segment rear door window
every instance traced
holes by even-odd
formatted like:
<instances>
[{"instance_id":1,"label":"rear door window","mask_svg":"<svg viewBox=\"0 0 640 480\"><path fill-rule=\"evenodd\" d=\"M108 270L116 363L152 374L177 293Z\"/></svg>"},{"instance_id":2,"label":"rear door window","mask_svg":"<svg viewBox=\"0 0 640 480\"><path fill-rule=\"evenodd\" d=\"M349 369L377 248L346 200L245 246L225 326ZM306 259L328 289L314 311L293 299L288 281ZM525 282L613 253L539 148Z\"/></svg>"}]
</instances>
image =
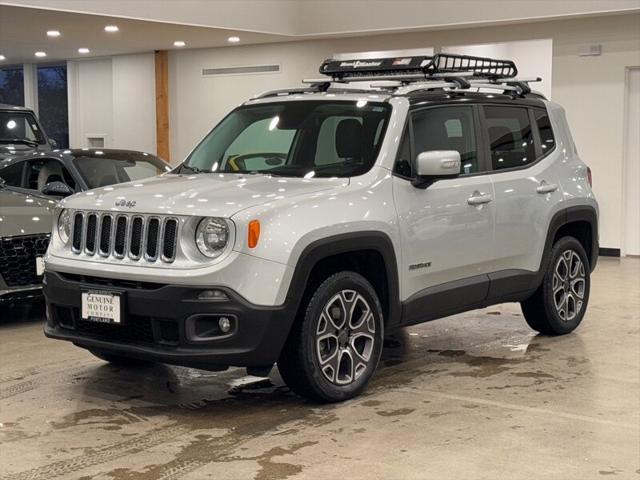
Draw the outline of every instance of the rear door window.
<instances>
[{"instance_id":1,"label":"rear door window","mask_svg":"<svg viewBox=\"0 0 640 480\"><path fill-rule=\"evenodd\" d=\"M490 146L491 161L493 170L509 169L523 166L536 161L535 148L528 109L524 107L498 106L484 106L485 125L487 129Z\"/></svg>"}]
</instances>

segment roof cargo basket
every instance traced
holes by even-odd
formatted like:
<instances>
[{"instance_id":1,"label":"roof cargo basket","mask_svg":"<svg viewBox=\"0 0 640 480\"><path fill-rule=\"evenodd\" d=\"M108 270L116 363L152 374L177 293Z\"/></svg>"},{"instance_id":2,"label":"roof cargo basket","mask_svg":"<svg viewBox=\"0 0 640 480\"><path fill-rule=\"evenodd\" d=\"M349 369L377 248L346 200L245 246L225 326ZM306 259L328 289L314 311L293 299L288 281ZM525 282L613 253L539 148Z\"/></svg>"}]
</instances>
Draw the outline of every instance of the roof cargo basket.
<instances>
[{"instance_id":1,"label":"roof cargo basket","mask_svg":"<svg viewBox=\"0 0 640 480\"><path fill-rule=\"evenodd\" d=\"M404 81L413 81L460 74L489 79L506 78L514 78L517 74L517 67L513 61L463 55L441 53L431 56L413 56L390 58L339 60L331 59L324 61L320 68L320 73L332 77L334 81L340 81L344 82L383 79L394 79Z\"/></svg>"}]
</instances>

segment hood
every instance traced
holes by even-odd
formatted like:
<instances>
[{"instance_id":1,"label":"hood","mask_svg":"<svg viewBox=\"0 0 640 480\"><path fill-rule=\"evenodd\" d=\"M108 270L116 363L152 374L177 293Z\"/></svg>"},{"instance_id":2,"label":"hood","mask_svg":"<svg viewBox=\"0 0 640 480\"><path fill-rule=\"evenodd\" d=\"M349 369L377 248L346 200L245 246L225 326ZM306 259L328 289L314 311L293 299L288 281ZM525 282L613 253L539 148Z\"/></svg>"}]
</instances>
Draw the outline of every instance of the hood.
<instances>
[{"instance_id":1,"label":"hood","mask_svg":"<svg viewBox=\"0 0 640 480\"><path fill-rule=\"evenodd\" d=\"M51 148L46 145L41 145L35 148L22 144L12 144L10 149L8 144L0 144L0 161L6 159L15 158L38 155L43 152L47 152L48 153L52 151Z\"/></svg>"},{"instance_id":2,"label":"hood","mask_svg":"<svg viewBox=\"0 0 640 480\"><path fill-rule=\"evenodd\" d=\"M50 200L45 200L40 198L14 191L8 188L0 188L0 237L46 233L50 233L52 226L52 217L55 206L55 202Z\"/></svg>"},{"instance_id":3,"label":"hood","mask_svg":"<svg viewBox=\"0 0 640 480\"><path fill-rule=\"evenodd\" d=\"M273 201L316 192L347 185L350 181L346 178L327 178L309 179L263 175L211 174L183 175L168 174L139 181L105 187L77 194L64 200L61 205L70 208L160 214L230 217L243 209Z\"/></svg>"}]
</instances>

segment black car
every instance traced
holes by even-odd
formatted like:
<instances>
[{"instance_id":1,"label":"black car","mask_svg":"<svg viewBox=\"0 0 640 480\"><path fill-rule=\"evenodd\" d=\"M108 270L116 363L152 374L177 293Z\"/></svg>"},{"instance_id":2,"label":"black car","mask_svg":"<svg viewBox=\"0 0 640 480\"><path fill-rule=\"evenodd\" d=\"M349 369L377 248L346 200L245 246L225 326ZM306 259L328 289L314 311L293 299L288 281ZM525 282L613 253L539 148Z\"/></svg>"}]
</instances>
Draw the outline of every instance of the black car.
<instances>
[{"instance_id":1,"label":"black car","mask_svg":"<svg viewBox=\"0 0 640 480\"><path fill-rule=\"evenodd\" d=\"M32 193L58 198L82 191L114 184L137 180L165 173L171 169L168 163L149 153L128 150L106 149L54 149L55 142L49 139L37 120L33 112L27 108L0 105L0 177L4 179L6 185Z\"/></svg>"}]
</instances>

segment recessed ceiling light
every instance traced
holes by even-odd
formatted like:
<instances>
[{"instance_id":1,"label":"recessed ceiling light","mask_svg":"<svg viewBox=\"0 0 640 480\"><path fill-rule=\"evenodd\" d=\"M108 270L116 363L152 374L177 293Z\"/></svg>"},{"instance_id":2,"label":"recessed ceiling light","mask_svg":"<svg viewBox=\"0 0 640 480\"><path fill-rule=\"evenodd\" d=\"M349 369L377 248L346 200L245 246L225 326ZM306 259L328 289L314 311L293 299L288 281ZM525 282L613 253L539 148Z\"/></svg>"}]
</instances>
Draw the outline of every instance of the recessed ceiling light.
<instances>
[{"instance_id":1,"label":"recessed ceiling light","mask_svg":"<svg viewBox=\"0 0 640 480\"><path fill-rule=\"evenodd\" d=\"M104 29L105 31L111 33L118 32L119 30L118 26L114 25L108 25L104 27Z\"/></svg>"},{"instance_id":2,"label":"recessed ceiling light","mask_svg":"<svg viewBox=\"0 0 640 480\"><path fill-rule=\"evenodd\" d=\"M232 36L228 38L227 41L231 43L236 43L240 42L240 37L236 36Z\"/></svg>"},{"instance_id":3,"label":"recessed ceiling light","mask_svg":"<svg viewBox=\"0 0 640 480\"><path fill-rule=\"evenodd\" d=\"M182 47L186 46L186 42L179 40L178 41L174 41L173 44L176 47Z\"/></svg>"},{"instance_id":4,"label":"recessed ceiling light","mask_svg":"<svg viewBox=\"0 0 640 480\"><path fill-rule=\"evenodd\" d=\"M38 57L45 57L48 55L45 52L41 51L37 51L36 53L35 51L35 56Z\"/></svg>"},{"instance_id":5,"label":"recessed ceiling light","mask_svg":"<svg viewBox=\"0 0 640 480\"><path fill-rule=\"evenodd\" d=\"M47 31L47 36L52 37L58 37L61 35L60 31L56 30L51 30Z\"/></svg>"},{"instance_id":6,"label":"recessed ceiling light","mask_svg":"<svg viewBox=\"0 0 640 480\"><path fill-rule=\"evenodd\" d=\"M0 54L0 61L3 61L7 58L5 56Z\"/></svg>"},{"instance_id":7,"label":"recessed ceiling light","mask_svg":"<svg viewBox=\"0 0 640 480\"><path fill-rule=\"evenodd\" d=\"M82 47L78 49L78 53L82 54L86 54L90 53L90 50L91 49Z\"/></svg>"}]
</instances>

